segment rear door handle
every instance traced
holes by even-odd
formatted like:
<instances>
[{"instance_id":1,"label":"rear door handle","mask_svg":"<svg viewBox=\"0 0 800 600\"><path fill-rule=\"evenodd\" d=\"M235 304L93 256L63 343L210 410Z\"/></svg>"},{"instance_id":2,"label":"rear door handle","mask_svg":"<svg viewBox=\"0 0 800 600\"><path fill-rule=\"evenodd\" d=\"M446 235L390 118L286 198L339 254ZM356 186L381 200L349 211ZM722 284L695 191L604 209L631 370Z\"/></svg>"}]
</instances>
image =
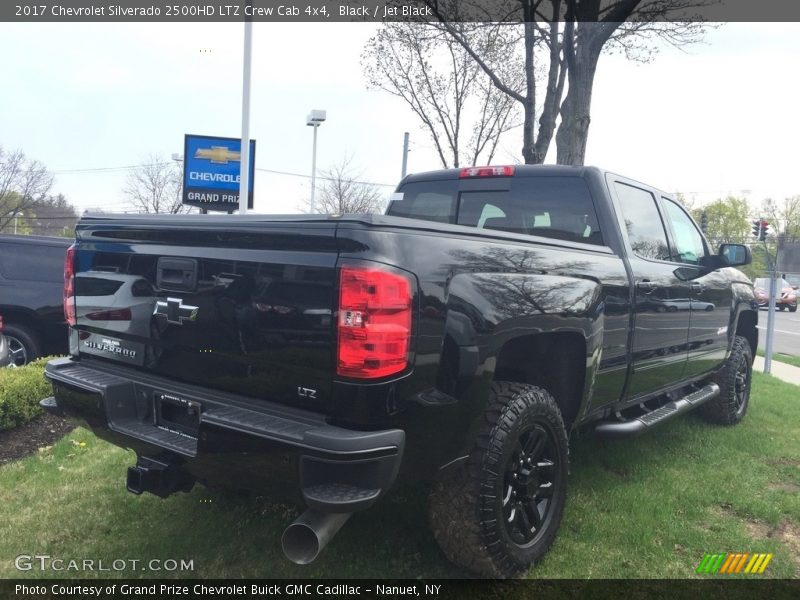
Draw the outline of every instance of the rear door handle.
<instances>
[{"instance_id":1,"label":"rear door handle","mask_svg":"<svg viewBox=\"0 0 800 600\"><path fill-rule=\"evenodd\" d=\"M703 284L698 282L690 282L690 287L692 291L696 291L698 292L703 290L704 288Z\"/></svg>"},{"instance_id":2,"label":"rear door handle","mask_svg":"<svg viewBox=\"0 0 800 600\"><path fill-rule=\"evenodd\" d=\"M647 279L638 281L636 285L637 289L647 292L651 292L657 288L657 284Z\"/></svg>"}]
</instances>

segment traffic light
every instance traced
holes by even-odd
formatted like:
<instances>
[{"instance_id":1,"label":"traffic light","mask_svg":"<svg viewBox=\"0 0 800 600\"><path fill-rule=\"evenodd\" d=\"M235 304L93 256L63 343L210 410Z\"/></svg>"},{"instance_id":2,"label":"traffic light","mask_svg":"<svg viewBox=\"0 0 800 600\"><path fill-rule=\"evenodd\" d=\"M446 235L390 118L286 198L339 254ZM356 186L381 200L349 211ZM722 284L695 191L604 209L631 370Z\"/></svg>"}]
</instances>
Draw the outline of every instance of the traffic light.
<instances>
[{"instance_id":1,"label":"traffic light","mask_svg":"<svg viewBox=\"0 0 800 600\"><path fill-rule=\"evenodd\" d=\"M707 235L708 231L708 216L706 210L703 210L701 214L701 220L700 227L702 232Z\"/></svg>"},{"instance_id":2,"label":"traffic light","mask_svg":"<svg viewBox=\"0 0 800 600\"><path fill-rule=\"evenodd\" d=\"M761 225L760 230L760 234L759 241L765 241L769 228L769 222L765 220L762 220L760 224Z\"/></svg>"},{"instance_id":3,"label":"traffic light","mask_svg":"<svg viewBox=\"0 0 800 600\"><path fill-rule=\"evenodd\" d=\"M752 221L753 226L752 229L753 236L759 241L765 241L766 237L768 233L769 226L769 222L761 218Z\"/></svg>"}]
</instances>

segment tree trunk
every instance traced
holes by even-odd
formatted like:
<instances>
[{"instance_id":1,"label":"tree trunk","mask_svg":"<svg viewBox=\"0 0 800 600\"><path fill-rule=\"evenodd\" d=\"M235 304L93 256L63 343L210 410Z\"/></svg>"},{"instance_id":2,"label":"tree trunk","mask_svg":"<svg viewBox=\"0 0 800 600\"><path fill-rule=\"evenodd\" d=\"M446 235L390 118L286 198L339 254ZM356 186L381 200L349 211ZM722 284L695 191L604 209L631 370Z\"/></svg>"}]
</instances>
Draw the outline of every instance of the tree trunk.
<instances>
[{"instance_id":1,"label":"tree trunk","mask_svg":"<svg viewBox=\"0 0 800 600\"><path fill-rule=\"evenodd\" d=\"M535 149L535 88L534 65L534 53L535 39L534 24L530 22L524 22L525 50L526 88L525 98L523 103L524 117L523 142L522 153L525 164L537 164L541 162L537 157ZM524 13L526 20L531 18L529 5L525 5Z\"/></svg>"},{"instance_id":2,"label":"tree trunk","mask_svg":"<svg viewBox=\"0 0 800 600\"><path fill-rule=\"evenodd\" d=\"M559 32L559 6L557 2L554 8L554 17L550 25L550 33L548 43L550 51L550 61L547 86L545 96L545 101L539 123L539 130L535 145L535 151L538 163L543 163L548 152L555 130L555 124L558 113L559 106L563 93L566 69L566 63L561 60L561 45L558 38Z\"/></svg>"},{"instance_id":3,"label":"tree trunk","mask_svg":"<svg viewBox=\"0 0 800 600\"><path fill-rule=\"evenodd\" d=\"M585 154L590 122L590 112L593 83L602 44L598 47L594 44L578 44L576 52L568 67L568 90L561 107L562 120L556 135L557 157L557 163L565 165L584 165Z\"/></svg>"}]
</instances>

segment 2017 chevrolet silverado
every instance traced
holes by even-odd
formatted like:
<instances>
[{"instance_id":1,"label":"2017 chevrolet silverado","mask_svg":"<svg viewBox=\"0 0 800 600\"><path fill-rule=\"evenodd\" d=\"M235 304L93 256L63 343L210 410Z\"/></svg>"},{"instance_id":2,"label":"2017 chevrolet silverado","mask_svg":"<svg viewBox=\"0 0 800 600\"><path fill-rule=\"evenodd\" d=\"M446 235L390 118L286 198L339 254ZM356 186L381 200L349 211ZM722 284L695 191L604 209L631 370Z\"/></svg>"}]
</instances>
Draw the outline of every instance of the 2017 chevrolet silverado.
<instances>
[{"instance_id":1,"label":"2017 chevrolet silverado","mask_svg":"<svg viewBox=\"0 0 800 600\"><path fill-rule=\"evenodd\" d=\"M458 168L412 175L401 181L385 216L216 216L100 215L81 218L65 266L64 308L70 327L70 357L50 361L46 370L55 394L41 402L46 409L80 417L104 439L135 450L139 461L127 471L127 489L166 496L200 482L293 493L309 508L283 535L284 552L297 563L310 562L353 512L371 507L399 479L432 481L429 514L436 539L450 559L484 576L505 577L521 573L548 549L559 527L567 491L568 436L580 427L604 436L631 436L697 407L713 422L732 426L743 418L748 407L752 358L757 347L757 313L751 281L733 267L751 260L747 246L727 244L715 254L682 205L655 188L596 168L543 166Z\"/></svg>"}]
</instances>

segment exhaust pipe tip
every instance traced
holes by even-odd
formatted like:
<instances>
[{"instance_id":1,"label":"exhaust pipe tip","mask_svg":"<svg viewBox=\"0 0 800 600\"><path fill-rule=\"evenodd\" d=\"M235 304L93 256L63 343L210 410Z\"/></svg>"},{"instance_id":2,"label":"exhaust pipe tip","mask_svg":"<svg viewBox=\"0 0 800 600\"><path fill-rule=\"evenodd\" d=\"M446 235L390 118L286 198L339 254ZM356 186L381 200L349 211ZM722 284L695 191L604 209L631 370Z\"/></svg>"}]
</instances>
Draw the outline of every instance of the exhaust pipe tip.
<instances>
[{"instance_id":1,"label":"exhaust pipe tip","mask_svg":"<svg viewBox=\"0 0 800 600\"><path fill-rule=\"evenodd\" d=\"M313 530L305 524L293 523L287 527L282 536L281 542L283 551L286 557L295 564L304 565L309 564L317 558L321 549L319 537Z\"/></svg>"},{"instance_id":2,"label":"exhaust pipe tip","mask_svg":"<svg viewBox=\"0 0 800 600\"><path fill-rule=\"evenodd\" d=\"M322 513L312 510L307 510L285 529L281 539L282 548L286 557L295 564L304 565L309 564L314 561L325 547L349 518L351 513L332 514L328 513Z\"/></svg>"}]
</instances>

